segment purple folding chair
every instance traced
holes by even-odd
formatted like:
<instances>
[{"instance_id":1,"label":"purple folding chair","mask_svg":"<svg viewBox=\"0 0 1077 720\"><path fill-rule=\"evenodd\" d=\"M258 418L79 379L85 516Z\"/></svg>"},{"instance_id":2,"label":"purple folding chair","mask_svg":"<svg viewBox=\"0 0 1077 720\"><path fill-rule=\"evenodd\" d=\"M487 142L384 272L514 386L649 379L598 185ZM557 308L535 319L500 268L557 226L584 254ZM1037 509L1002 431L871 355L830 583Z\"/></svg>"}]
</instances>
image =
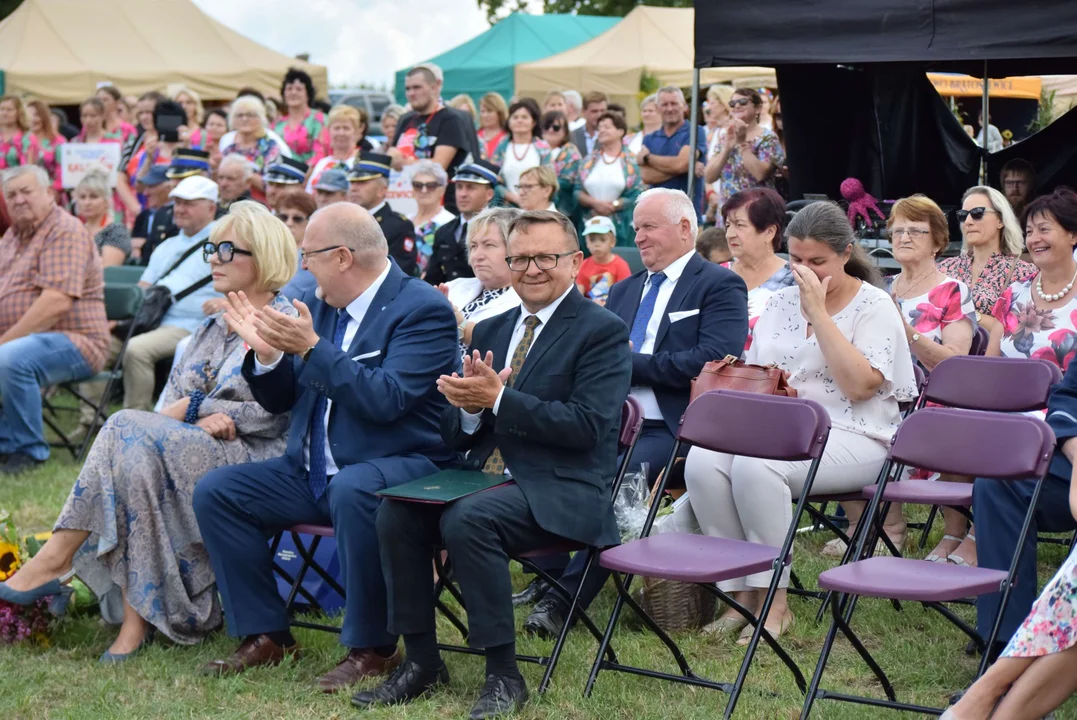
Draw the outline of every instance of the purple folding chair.
<instances>
[{"instance_id":1,"label":"purple folding chair","mask_svg":"<svg viewBox=\"0 0 1077 720\"><path fill-rule=\"evenodd\" d=\"M714 584L771 569L773 576L759 616L766 618L777 591L783 568L791 563L791 551L796 531L819 466L830 429L830 419L821 405L809 400L721 390L703 394L690 405L683 416L676 440L655 496L661 498L675 459L687 445L737 455L788 461L811 460L805 484L782 547L690 534L671 533L648 537L661 503L652 502L640 539L602 552L598 559L602 567L612 571L618 595L584 691L589 697L601 670L613 670L720 690L729 693L724 718L731 717L761 637L791 671L801 691L805 689L804 677L795 662L767 631L764 623ZM734 684L717 682L699 677L692 670L676 644L628 593L635 575L699 584L746 618L755 629ZM624 665L604 657L626 602L669 649L680 669L680 675Z\"/></svg>"},{"instance_id":2,"label":"purple folding chair","mask_svg":"<svg viewBox=\"0 0 1077 720\"><path fill-rule=\"evenodd\" d=\"M970 346L968 355L973 356L984 356L988 347L989 339L989 334L987 330L981 326L977 325Z\"/></svg>"},{"instance_id":3,"label":"purple folding chair","mask_svg":"<svg viewBox=\"0 0 1077 720\"><path fill-rule=\"evenodd\" d=\"M953 621L956 617L943 603L1002 591L1002 599L990 634L986 639L963 623L957 625L982 649L991 646L996 639L1021 555L1016 551L1008 572L977 567L958 567L907 558L870 557L826 571L819 576L819 587L841 594L831 605L832 619L801 714L802 720L807 720L816 699L831 699L899 710L938 715L941 709L898 702L888 677L850 627L857 600L861 596L918 602ZM886 463L880 474L878 493L874 494L865 513L866 526L879 517L892 469L897 476L906 465L946 473L991 478L999 482L1034 478L1038 480L1017 543L1018 548L1026 539L1054 450L1055 435L1043 420L1027 416L932 407L919 410L905 420L895 435ZM839 629L879 680L886 695L886 700L827 691L818 687ZM854 557L861 558L870 542L870 533L860 533ZM976 676L983 673L989 661L985 651ZM946 444L938 443L940 436L949 439ZM1023 570L1034 573L1035 567Z\"/></svg>"},{"instance_id":4,"label":"purple folding chair","mask_svg":"<svg viewBox=\"0 0 1077 720\"><path fill-rule=\"evenodd\" d=\"M537 656L517 655L517 660L547 667L537 692L543 693L548 687L565 643L574 618L580 621L598 642L602 640L602 633L579 604L579 595L600 549L565 539L556 546L533 550L511 558L549 584L551 590L561 596L570 606L565 622L549 656ZM642 431L644 412L642 406L636 398L628 396L623 407L618 442L621 458L612 488L611 498L615 498L627 472L633 451ZM556 579L535 563L534 559L547 555L579 551L587 553L583 575L575 593L571 593ZM440 554L434 558L439 578L434 590L436 607L461 633L465 641L468 634L467 625L440 599L441 591L448 591L465 610L462 594L451 581L451 562L441 562ZM441 650L478 655L484 655L484 650L457 645L439 644ZM616 663L616 656L611 648L607 648L607 656Z\"/></svg>"}]
</instances>

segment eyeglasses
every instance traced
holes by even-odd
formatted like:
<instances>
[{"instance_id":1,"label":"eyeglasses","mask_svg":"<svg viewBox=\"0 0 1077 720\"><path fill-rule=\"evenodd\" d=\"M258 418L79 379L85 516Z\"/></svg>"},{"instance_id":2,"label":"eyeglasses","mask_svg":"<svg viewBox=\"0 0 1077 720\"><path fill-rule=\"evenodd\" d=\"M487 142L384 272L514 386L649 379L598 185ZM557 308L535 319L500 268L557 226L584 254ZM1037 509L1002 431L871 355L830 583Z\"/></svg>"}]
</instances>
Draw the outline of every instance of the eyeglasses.
<instances>
[{"instance_id":1,"label":"eyeglasses","mask_svg":"<svg viewBox=\"0 0 1077 720\"><path fill-rule=\"evenodd\" d=\"M415 192L433 192L440 187L440 183L435 181L426 183L420 182L412 182L412 187Z\"/></svg>"},{"instance_id":2,"label":"eyeglasses","mask_svg":"<svg viewBox=\"0 0 1077 720\"><path fill-rule=\"evenodd\" d=\"M1029 180L1004 180L1002 184L1006 188L1014 188L1025 187L1031 184Z\"/></svg>"},{"instance_id":3,"label":"eyeglasses","mask_svg":"<svg viewBox=\"0 0 1077 720\"><path fill-rule=\"evenodd\" d=\"M551 124L545 129L548 131L559 132L563 129L561 124Z\"/></svg>"},{"instance_id":4,"label":"eyeglasses","mask_svg":"<svg viewBox=\"0 0 1077 720\"><path fill-rule=\"evenodd\" d=\"M977 207L970 210L964 210L964 209L956 211L956 215L959 221L963 222L970 216L976 221L982 220L985 214L989 212L999 214L995 210L984 207Z\"/></svg>"},{"instance_id":5,"label":"eyeglasses","mask_svg":"<svg viewBox=\"0 0 1077 720\"><path fill-rule=\"evenodd\" d=\"M895 228L889 233L894 238L899 238L906 236L914 240L921 238L929 234L931 230L927 230L920 228Z\"/></svg>"},{"instance_id":6,"label":"eyeglasses","mask_svg":"<svg viewBox=\"0 0 1077 720\"><path fill-rule=\"evenodd\" d=\"M317 250L307 251L300 250L300 254L301 260L305 260L310 257L338 249L342 248L350 252L354 253L354 250L343 245L336 245L323 248Z\"/></svg>"},{"instance_id":7,"label":"eyeglasses","mask_svg":"<svg viewBox=\"0 0 1077 720\"><path fill-rule=\"evenodd\" d=\"M575 255L574 251L557 254L542 254L534 256L510 256L505 258L510 270L514 272L527 272L532 260L539 270L550 270L556 267L560 258Z\"/></svg>"},{"instance_id":8,"label":"eyeglasses","mask_svg":"<svg viewBox=\"0 0 1077 720\"><path fill-rule=\"evenodd\" d=\"M732 99L728 102L729 108L734 108L738 107L745 106L752 103L752 100L749 98L743 97L741 98L736 98Z\"/></svg>"},{"instance_id":9,"label":"eyeglasses","mask_svg":"<svg viewBox=\"0 0 1077 720\"><path fill-rule=\"evenodd\" d=\"M515 187L518 192L528 192L538 187L538 184L525 184L521 183L516 185Z\"/></svg>"},{"instance_id":10,"label":"eyeglasses","mask_svg":"<svg viewBox=\"0 0 1077 720\"><path fill-rule=\"evenodd\" d=\"M226 241L218 244L207 242L203 245L202 253L204 261L208 263L215 253L220 263L225 264L232 262L235 255L253 256L252 252L236 248L233 242Z\"/></svg>"},{"instance_id":11,"label":"eyeglasses","mask_svg":"<svg viewBox=\"0 0 1077 720\"><path fill-rule=\"evenodd\" d=\"M289 223L300 224L307 222L309 218L303 215L290 215L287 213L279 212L275 214L278 219L287 224Z\"/></svg>"}]
</instances>

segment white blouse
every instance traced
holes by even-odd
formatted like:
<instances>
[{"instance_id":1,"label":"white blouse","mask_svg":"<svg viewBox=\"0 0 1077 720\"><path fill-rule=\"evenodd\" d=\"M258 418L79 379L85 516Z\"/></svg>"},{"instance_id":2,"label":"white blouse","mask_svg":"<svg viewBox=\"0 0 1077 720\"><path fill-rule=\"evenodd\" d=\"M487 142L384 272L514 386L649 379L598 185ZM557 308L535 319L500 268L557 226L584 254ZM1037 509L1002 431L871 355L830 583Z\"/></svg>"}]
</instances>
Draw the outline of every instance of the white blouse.
<instances>
[{"instance_id":1,"label":"white blouse","mask_svg":"<svg viewBox=\"0 0 1077 720\"><path fill-rule=\"evenodd\" d=\"M538 150L533 143L522 145L510 142L506 148L503 163L501 169L501 176L508 192L517 192L520 176L526 170L537 167L541 164L541 157ZM522 159L518 159L522 155Z\"/></svg>"},{"instance_id":2,"label":"white blouse","mask_svg":"<svg viewBox=\"0 0 1077 720\"><path fill-rule=\"evenodd\" d=\"M597 159L583 183L584 190L593 198L600 201L612 202L620 198L626 188L626 180L623 159L620 155L613 163L607 161L604 152Z\"/></svg>"},{"instance_id":3,"label":"white blouse","mask_svg":"<svg viewBox=\"0 0 1077 720\"><path fill-rule=\"evenodd\" d=\"M774 364L791 373L788 383L797 390L798 396L819 402L831 417L832 427L863 435L888 444L900 422L899 402L911 400L916 396L916 382L909 348L902 320L893 301L886 292L867 283L863 283L851 302L832 318L839 330L885 379L872 399L854 403L844 396L832 375L814 334L807 338L808 324L801 312L798 286L792 286L776 292L769 300L754 329L754 340L746 355L746 362L765 365Z\"/></svg>"}]
</instances>

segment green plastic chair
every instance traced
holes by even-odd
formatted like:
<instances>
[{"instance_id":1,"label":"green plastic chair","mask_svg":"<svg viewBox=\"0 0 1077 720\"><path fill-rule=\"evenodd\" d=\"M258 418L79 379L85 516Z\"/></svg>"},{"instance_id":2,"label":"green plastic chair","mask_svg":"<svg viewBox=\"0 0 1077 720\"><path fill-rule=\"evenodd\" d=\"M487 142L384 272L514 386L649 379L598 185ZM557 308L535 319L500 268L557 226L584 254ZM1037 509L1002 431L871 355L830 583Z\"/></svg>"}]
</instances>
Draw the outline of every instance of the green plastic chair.
<instances>
[{"instance_id":1,"label":"green plastic chair","mask_svg":"<svg viewBox=\"0 0 1077 720\"><path fill-rule=\"evenodd\" d=\"M145 267L128 265L116 265L103 268L105 285L134 285L138 283L146 269Z\"/></svg>"},{"instance_id":2,"label":"green plastic chair","mask_svg":"<svg viewBox=\"0 0 1077 720\"><path fill-rule=\"evenodd\" d=\"M645 269L644 265L641 258L639 249L636 247L613 247L612 252L616 255L623 258L628 264L632 273L636 273Z\"/></svg>"}]
</instances>

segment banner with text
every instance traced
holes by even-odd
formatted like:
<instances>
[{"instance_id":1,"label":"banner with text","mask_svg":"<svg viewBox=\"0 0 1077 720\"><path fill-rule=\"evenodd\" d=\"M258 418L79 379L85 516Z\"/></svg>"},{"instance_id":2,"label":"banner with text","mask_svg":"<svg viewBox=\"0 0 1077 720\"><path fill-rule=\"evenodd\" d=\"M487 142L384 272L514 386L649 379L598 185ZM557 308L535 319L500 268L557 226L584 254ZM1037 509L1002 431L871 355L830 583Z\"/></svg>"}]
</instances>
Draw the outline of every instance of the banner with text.
<instances>
[{"instance_id":1,"label":"banner with text","mask_svg":"<svg viewBox=\"0 0 1077 720\"><path fill-rule=\"evenodd\" d=\"M72 189L92 170L101 170L107 174L110 187L116 187L117 171L120 161L121 146L117 143L65 143L60 149L61 180L63 188Z\"/></svg>"}]
</instances>

